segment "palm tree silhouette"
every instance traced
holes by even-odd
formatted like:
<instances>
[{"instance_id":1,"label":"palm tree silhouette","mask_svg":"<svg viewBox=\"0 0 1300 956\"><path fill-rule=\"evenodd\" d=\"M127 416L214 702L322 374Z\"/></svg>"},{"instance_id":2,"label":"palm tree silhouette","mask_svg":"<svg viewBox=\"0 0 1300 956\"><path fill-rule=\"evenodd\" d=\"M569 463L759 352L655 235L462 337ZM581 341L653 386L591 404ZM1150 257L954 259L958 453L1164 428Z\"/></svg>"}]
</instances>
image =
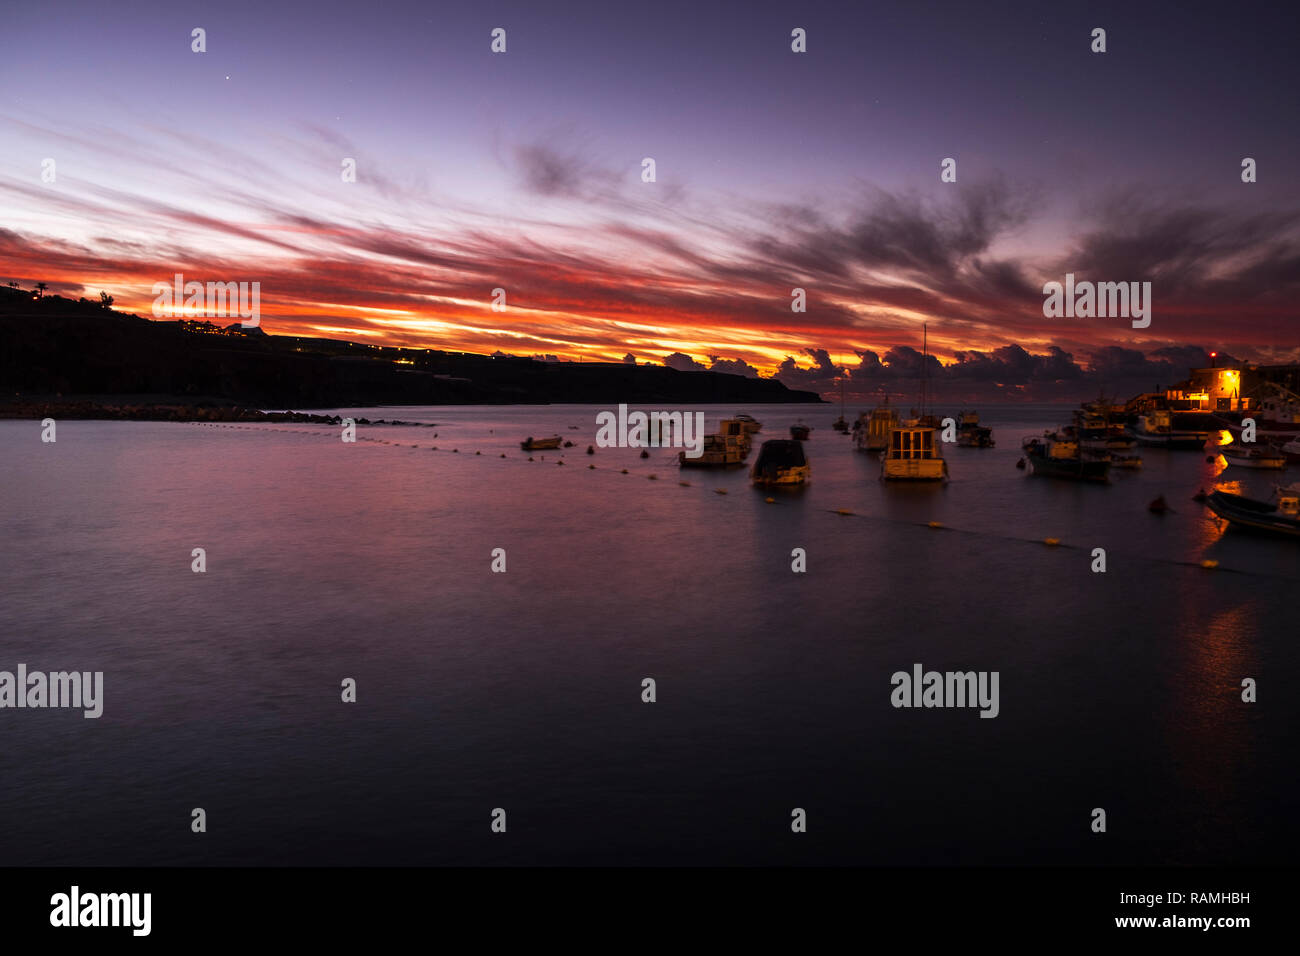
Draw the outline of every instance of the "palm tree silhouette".
<instances>
[{"instance_id":1,"label":"palm tree silhouette","mask_svg":"<svg viewBox=\"0 0 1300 956\"><path fill-rule=\"evenodd\" d=\"M48 288L47 284L43 282L38 282L36 285L37 294L37 298L42 298L45 290Z\"/></svg>"}]
</instances>

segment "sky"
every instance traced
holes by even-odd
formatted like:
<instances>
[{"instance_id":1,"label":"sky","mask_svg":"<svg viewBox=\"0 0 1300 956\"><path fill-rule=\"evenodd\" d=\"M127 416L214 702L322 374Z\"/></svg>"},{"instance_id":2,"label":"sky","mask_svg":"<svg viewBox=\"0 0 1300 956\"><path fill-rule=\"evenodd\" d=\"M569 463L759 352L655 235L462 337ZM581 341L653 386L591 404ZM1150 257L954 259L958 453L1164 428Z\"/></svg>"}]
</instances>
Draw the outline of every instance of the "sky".
<instances>
[{"instance_id":1,"label":"sky","mask_svg":"<svg viewBox=\"0 0 1300 956\"><path fill-rule=\"evenodd\" d=\"M1177 376L1213 350L1250 362L1300 361L1300 74L1286 8L1186 4L966 3L131 3L71 2L15 6L0 37L0 278L74 297L109 292L120 310L152 315L154 282L259 281L265 330L387 344L592 361L636 361L780 376L787 384L827 391L841 374L855 390L886 388L918 371L924 325L937 375L964 386L1029 393ZM1084 281L1151 283L1151 326L1136 330L1127 318L1045 318L1043 285L1069 273ZM1243 158L1255 159L1257 182L1242 183ZM791 50L793 29L806 30L806 53ZM956 182L940 180L944 159L956 160ZM505 53L490 50L496 27L506 30ZM793 289L805 290L806 312L791 311ZM1095 27L1106 30L1106 52L1092 52ZM206 52L193 52L193 29L205 30ZM655 160L655 182L642 181L645 158ZM344 160L355 160L356 182L341 176Z\"/></svg>"}]
</instances>

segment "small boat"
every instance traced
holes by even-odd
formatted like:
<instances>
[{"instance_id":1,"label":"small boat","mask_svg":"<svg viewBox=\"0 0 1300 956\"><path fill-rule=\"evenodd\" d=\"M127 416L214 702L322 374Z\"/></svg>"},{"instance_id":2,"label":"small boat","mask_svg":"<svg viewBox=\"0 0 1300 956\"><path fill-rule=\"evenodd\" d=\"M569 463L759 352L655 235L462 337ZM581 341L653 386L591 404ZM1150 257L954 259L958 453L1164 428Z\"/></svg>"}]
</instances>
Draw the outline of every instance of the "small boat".
<instances>
[{"instance_id":1,"label":"small boat","mask_svg":"<svg viewBox=\"0 0 1300 956\"><path fill-rule=\"evenodd\" d=\"M1277 487L1275 491L1276 503L1253 499L1227 492L1216 490L1206 498L1206 505L1217 515L1235 526L1251 530L1282 534L1300 538L1300 483L1285 487Z\"/></svg>"},{"instance_id":2,"label":"small boat","mask_svg":"<svg viewBox=\"0 0 1300 956\"><path fill-rule=\"evenodd\" d=\"M957 446L964 447L990 448L995 446L991 427L980 426L978 412L959 412L957 423Z\"/></svg>"},{"instance_id":3,"label":"small boat","mask_svg":"<svg viewBox=\"0 0 1300 956\"><path fill-rule=\"evenodd\" d=\"M747 435L752 435L760 432L762 427L761 423L748 414L736 414L732 420L740 422Z\"/></svg>"},{"instance_id":4,"label":"small boat","mask_svg":"<svg viewBox=\"0 0 1300 956\"><path fill-rule=\"evenodd\" d=\"M743 464L751 449L751 440L742 418L720 420L718 431L714 434L705 436L701 456L697 458L688 457L685 450L678 453L680 467L727 467Z\"/></svg>"},{"instance_id":5,"label":"small boat","mask_svg":"<svg viewBox=\"0 0 1300 956\"><path fill-rule=\"evenodd\" d=\"M1136 440L1128 431L1125 422L1123 409L1102 396L1092 402L1085 402L1074 413L1074 426L1082 448L1111 452L1128 450L1134 447Z\"/></svg>"},{"instance_id":6,"label":"small boat","mask_svg":"<svg viewBox=\"0 0 1300 956\"><path fill-rule=\"evenodd\" d=\"M888 480L941 481L949 476L947 463L942 456L942 444L938 439L936 427L914 419L895 426L890 432L888 447L882 457L881 479Z\"/></svg>"},{"instance_id":7,"label":"small boat","mask_svg":"<svg viewBox=\"0 0 1300 956\"><path fill-rule=\"evenodd\" d=\"M757 486L782 486L803 484L810 477L810 465L800 442L792 439L774 439L763 442L751 473L752 483Z\"/></svg>"},{"instance_id":8,"label":"small boat","mask_svg":"<svg viewBox=\"0 0 1300 956\"><path fill-rule=\"evenodd\" d=\"M854 427L856 449L865 452L881 452L889 447L890 433L899 421L897 409L886 402L867 413L861 413Z\"/></svg>"},{"instance_id":9,"label":"small boat","mask_svg":"<svg viewBox=\"0 0 1300 956\"><path fill-rule=\"evenodd\" d=\"M1031 474L1073 480L1105 482L1109 480L1109 471L1112 465L1109 454L1102 457L1086 455L1082 453L1077 440L1055 432L1046 432L1042 438L1034 436L1025 439L1022 445Z\"/></svg>"},{"instance_id":10,"label":"small boat","mask_svg":"<svg viewBox=\"0 0 1300 956\"><path fill-rule=\"evenodd\" d=\"M560 448L562 439L557 435L552 437L536 439L530 436L521 443L521 449L525 451L543 450L556 449Z\"/></svg>"},{"instance_id":11,"label":"small boat","mask_svg":"<svg viewBox=\"0 0 1300 956\"><path fill-rule=\"evenodd\" d=\"M799 441L804 441L808 440L811 428L801 422L790 427L790 434L792 439Z\"/></svg>"},{"instance_id":12,"label":"small boat","mask_svg":"<svg viewBox=\"0 0 1300 956\"><path fill-rule=\"evenodd\" d=\"M1173 420L1173 413L1167 409L1153 409L1139 417L1135 432L1137 440L1143 444L1174 449L1202 449L1210 434L1209 430L1198 430L1177 428Z\"/></svg>"},{"instance_id":13,"label":"small boat","mask_svg":"<svg viewBox=\"0 0 1300 956\"><path fill-rule=\"evenodd\" d=\"M1218 449L1230 465L1266 469L1283 469L1287 463L1287 456L1268 445L1245 444L1236 442Z\"/></svg>"}]
</instances>

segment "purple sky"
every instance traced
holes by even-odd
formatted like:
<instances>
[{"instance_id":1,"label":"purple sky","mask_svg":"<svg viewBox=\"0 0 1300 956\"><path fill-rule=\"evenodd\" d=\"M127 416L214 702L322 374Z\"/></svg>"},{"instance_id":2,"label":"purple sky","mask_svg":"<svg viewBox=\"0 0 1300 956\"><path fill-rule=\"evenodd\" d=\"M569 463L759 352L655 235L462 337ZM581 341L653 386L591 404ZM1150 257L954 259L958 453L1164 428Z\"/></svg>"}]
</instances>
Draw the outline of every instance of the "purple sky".
<instances>
[{"instance_id":1,"label":"purple sky","mask_svg":"<svg viewBox=\"0 0 1300 956\"><path fill-rule=\"evenodd\" d=\"M1051 361L1053 346L1087 367L1106 349L1216 348L1248 359L1284 360L1300 350L1295 291L1300 277L1297 77L1293 24L1282 12L1220 5L1198 12L1183 4L559 4L58 3L13 6L0 36L0 262L10 278L78 296L108 290L123 308L149 315L152 284L180 271L197 279L260 280L267 329L437 347L651 361L740 362L770 373L790 355L817 388L842 365L868 377L892 347L918 345L922 321L943 361L1018 345ZM1045 320L1040 286L1069 272L1098 281L1152 281L1153 325L1141 332L1116 319ZM789 311L792 287L808 289L808 312ZM507 53L489 52L491 28L507 29ZM791 28L807 29L808 53L791 53ZM955 157L959 181L940 183L939 162ZM1258 160L1258 183L1240 182L1244 156ZM492 288L508 290L508 312L490 311ZM1090 52L1090 31L1107 29L1107 53ZM357 159L357 183L341 182L342 158ZM656 159L657 182L640 182L641 159ZM192 28L207 30L207 53L191 52ZM57 181L41 182L43 159L56 159Z\"/></svg>"}]
</instances>

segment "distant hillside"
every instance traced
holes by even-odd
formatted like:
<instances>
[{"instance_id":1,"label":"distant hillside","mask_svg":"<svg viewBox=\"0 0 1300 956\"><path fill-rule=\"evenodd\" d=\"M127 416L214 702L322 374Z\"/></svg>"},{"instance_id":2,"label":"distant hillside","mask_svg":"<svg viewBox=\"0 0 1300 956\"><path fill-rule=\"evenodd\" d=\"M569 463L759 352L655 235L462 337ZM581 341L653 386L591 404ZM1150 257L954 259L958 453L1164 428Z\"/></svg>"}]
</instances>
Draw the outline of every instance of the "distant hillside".
<instances>
[{"instance_id":1,"label":"distant hillside","mask_svg":"<svg viewBox=\"0 0 1300 956\"><path fill-rule=\"evenodd\" d=\"M266 335L260 330L225 329L205 322L160 322L115 312L98 302L50 296L39 298L24 290L0 287L0 400L20 395L107 396L147 394L189 400L215 400L261 407L320 408L390 404L543 404L547 403L654 404L821 402L815 393L791 390L778 381L711 372L686 372L646 365L557 363L430 350L388 348L324 339Z\"/></svg>"}]
</instances>

